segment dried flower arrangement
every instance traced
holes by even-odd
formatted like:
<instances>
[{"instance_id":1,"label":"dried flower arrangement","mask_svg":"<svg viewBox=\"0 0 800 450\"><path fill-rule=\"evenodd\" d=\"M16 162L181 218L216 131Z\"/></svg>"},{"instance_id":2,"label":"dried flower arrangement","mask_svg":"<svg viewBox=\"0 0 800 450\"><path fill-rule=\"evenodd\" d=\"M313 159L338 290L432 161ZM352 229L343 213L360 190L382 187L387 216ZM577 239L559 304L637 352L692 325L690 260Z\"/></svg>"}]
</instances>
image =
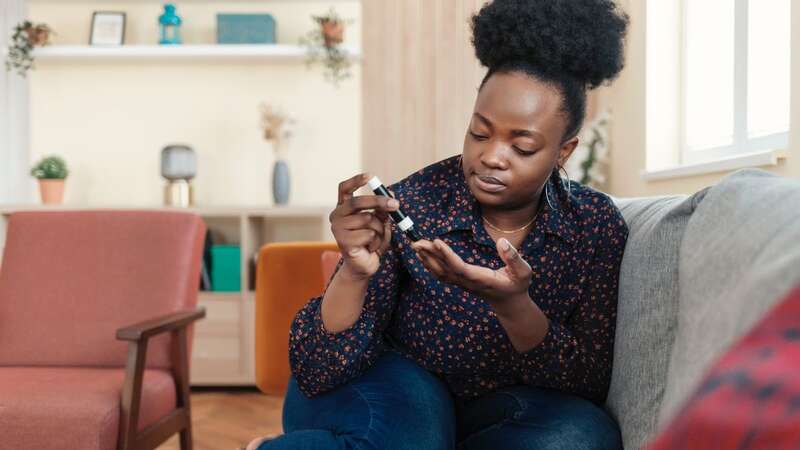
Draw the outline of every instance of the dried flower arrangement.
<instances>
[{"instance_id":1,"label":"dried flower arrangement","mask_svg":"<svg viewBox=\"0 0 800 450\"><path fill-rule=\"evenodd\" d=\"M260 106L261 118L261 125L264 139L271 143L276 154L276 157L283 157L287 141L293 136L293 126L296 122L290 116L281 110L263 102Z\"/></svg>"}]
</instances>

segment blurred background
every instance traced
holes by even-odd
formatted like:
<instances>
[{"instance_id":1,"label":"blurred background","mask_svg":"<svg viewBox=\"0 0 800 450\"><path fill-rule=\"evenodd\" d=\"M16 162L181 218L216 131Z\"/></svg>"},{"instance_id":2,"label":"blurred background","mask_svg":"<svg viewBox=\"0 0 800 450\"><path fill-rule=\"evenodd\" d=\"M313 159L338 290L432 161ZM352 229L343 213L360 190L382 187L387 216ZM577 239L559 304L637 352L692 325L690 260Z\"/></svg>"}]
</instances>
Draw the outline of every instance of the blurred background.
<instances>
[{"instance_id":1,"label":"blurred background","mask_svg":"<svg viewBox=\"0 0 800 450\"><path fill-rule=\"evenodd\" d=\"M188 144L196 155L196 176L192 184L196 205L274 205L271 179L276 155L272 143L263 138L259 107L265 103L293 117L292 136L284 144L291 205L330 205L337 182L361 170L373 171L390 183L432 162L459 153L481 74L469 41L468 17L484 2L477 0L326 2L306 0L231 1L189 0L177 5L183 48L159 49L159 20L165 4L154 0L105 1L3 0L2 24L9 34L23 19L52 28L48 46L31 50L35 65L23 78L13 71L2 73L0 202L25 203L38 200L36 180L29 175L30 167L46 155L61 155L71 170L62 201L68 204L152 205L161 202L160 151L169 144ZM593 136L592 119L608 116L597 129L603 137L592 149L601 155L592 171L595 184L613 195L626 196L695 191L736 168L757 166L784 175L799 176L798 163L790 157L798 142L798 93L790 87L792 68L797 74L797 14L789 0L656 2L625 0L618 2L631 16L625 68L617 80L592 92L583 141L588 151ZM299 41L318 26L312 16L327 14L332 6L345 22L342 46L349 50L347 78L335 83L325 79L325 62L307 68L307 49ZM274 21L273 40L281 49L249 48L260 44L227 44L218 41L219 14L269 15ZM122 45L91 45L93 12L125 12ZM575 154L571 178L587 180L578 163L586 151Z\"/></svg>"}]
</instances>

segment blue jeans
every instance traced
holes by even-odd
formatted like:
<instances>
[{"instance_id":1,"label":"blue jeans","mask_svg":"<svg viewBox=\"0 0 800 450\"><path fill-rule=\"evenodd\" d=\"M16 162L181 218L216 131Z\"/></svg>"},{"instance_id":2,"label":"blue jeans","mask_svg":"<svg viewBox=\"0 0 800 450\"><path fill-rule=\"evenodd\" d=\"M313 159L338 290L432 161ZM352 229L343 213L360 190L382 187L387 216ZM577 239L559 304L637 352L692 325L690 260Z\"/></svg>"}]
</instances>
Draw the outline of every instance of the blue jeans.
<instances>
[{"instance_id":1,"label":"blue jeans","mask_svg":"<svg viewBox=\"0 0 800 450\"><path fill-rule=\"evenodd\" d=\"M284 435L261 444L258 450L332 450L336 449L381 450L562 450L622 450L618 426L603 410L588 400L554 390L522 386L504 388L467 402L454 399L440 379L393 350L388 350L361 376L344 385L310 399L300 392L294 379L290 380L283 411Z\"/></svg>"}]
</instances>

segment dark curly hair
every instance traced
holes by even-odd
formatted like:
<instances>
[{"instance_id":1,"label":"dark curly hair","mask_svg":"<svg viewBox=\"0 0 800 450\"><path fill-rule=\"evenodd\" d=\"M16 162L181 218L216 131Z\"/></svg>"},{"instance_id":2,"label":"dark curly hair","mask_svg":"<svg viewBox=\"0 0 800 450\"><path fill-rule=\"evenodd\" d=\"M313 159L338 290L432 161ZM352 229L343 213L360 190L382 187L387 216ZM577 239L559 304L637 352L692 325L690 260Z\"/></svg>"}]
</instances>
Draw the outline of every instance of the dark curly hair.
<instances>
[{"instance_id":1,"label":"dark curly hair","mask_svg":"<svg viewBox=\"0 0 800 450\"><path fill-rule=\"evenodd\" d=\"M583 124L586 112L586 92L614 79L624 66L623 42L629 21L628 15L618 7L613 0L495 0L486 4L472 18L473 43L477 59L489 69L480 87L495 73L522 72L554 87L562 94L562 109L568 124L562 137L562 143L577 135Z\"/></svg>"}]
</instances>

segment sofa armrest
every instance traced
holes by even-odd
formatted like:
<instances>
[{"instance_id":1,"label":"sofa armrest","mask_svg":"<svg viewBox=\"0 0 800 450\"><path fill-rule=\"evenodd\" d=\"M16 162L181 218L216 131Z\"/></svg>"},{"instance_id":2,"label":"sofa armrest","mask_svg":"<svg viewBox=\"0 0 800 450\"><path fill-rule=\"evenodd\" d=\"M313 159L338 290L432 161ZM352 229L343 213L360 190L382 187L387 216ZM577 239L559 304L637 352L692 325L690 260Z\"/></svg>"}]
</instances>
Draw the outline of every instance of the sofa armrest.
<instances>
[{"instance_id":1,"label":"sofa armrest","mask_svg":"<svg viewBox=\"0 0 800 450\"><path fill-rule=\"evenodd\" d=\"M192 311L184 311L152 319L118 329L116 335L117 339L129 341L139 341L161 333L175 330L186 326L195 321L205 317L205 308L199 307Z\"/></svg>"}]
</instances>

